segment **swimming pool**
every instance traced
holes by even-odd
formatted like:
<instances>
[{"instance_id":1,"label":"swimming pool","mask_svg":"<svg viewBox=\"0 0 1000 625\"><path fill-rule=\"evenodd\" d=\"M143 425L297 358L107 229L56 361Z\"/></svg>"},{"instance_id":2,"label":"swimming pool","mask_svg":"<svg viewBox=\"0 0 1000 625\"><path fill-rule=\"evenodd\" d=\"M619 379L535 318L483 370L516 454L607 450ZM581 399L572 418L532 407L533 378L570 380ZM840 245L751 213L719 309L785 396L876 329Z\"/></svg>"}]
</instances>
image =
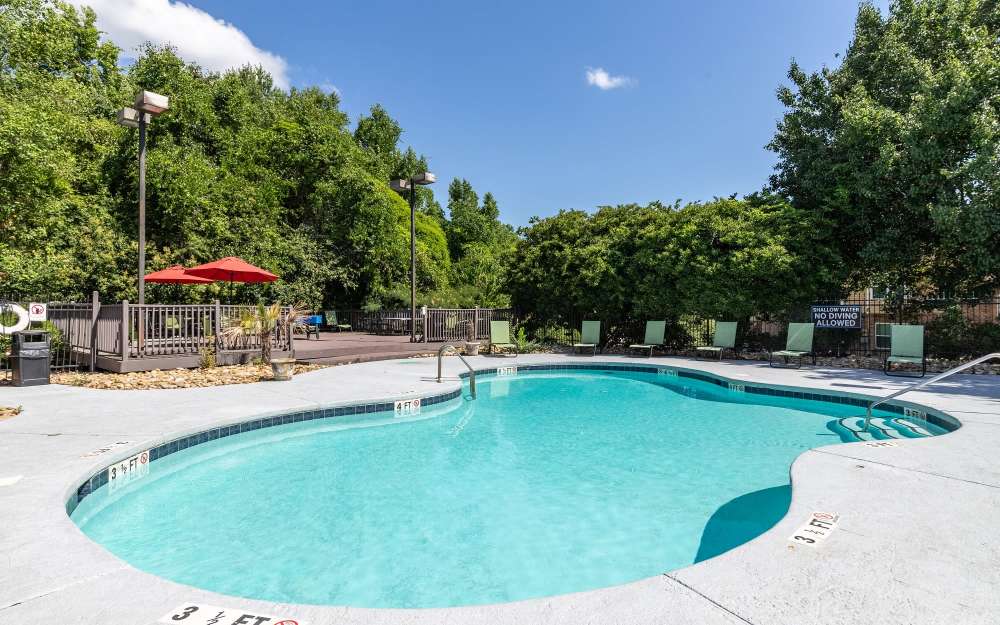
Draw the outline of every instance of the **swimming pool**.
<instances>
[{"instance_id":1,"label":"swimming pool","mask_svg":"<svg viewBox=\"0 0 1000 625\"><path fill-rule=\"evenodd\" d=\"M806 448L859 439L858 405L817 401L818 395L780 396L766 387L724 385L703 375L699 379L651 371L568 369L479 378L479 400L463 398L422 407L419 413L370 412L227 433L157 459L139 479L97 487L76 506L71 516L87 535L139 569L179 582L229 594L283 602L378 607L432 607L492 603L592 589L648 577L711 557L761 534L784 515L789 502L788 466ZM874 438L909 438L941 433L945 429L894 409L875 419Z\"/></svg>"}]
</instances>

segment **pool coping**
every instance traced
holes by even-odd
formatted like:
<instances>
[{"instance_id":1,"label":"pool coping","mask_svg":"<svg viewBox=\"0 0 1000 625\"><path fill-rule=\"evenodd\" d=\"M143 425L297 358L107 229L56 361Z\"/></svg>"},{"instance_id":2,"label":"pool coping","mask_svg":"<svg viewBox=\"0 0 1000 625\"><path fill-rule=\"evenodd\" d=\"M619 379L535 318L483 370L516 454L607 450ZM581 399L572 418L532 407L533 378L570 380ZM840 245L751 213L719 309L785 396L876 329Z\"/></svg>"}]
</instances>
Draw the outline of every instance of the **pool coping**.
<instances>
[{"instance_id":1,"label":"pool coping","mask_svg":"<svg viewBox=\"0 0 1000 625\"><path fill-rule=\"evenodd\" d=\"M921 483L922 501L930 509L911 515L907 522L916 529L939 513L932 501L941 493L925 485L946 480L954 493L937 504L984 514L963 514L954 533L988 529L976 522L987 517L1000 483L992 469L977 466L974 451L984 452L1000 441L1000 391L969 376L972 392L914 393L919 401L899 403L942 412L963 423L957 431L929 439L910 439L892 449L871 449L855 443L806 451L792 463L793 501L786 518L760 537L716 558L653 578L610 588L499 605L441 609L393 610L275 604L220 595L170 582L138 571L91 543L69 520L64 506L76 483L92 471L173 436L197 434L203 427L170 427L142 437L141 443L89 463L86 472L77 460L46 473L47 495L15 486L15 503L42 505L37 513L0 511L0 519L22 535L23 548L43 557L54 556L51 565L17 569L17 552L0 576L0 588L15 575L27 573L28 583L9 591L0 590L0 622L8 615L31 623L68 622L60 603L103 605L99 621L76 618L75 622L126 623L153 622L184 597L215 605L244 605L272 613L283 610L311 623L336 623L663 622L803 622L809 610L822 608L825 614L849 613L868 622L899 622L899 608L871 602L862 585L908 578L905 573L891 576L854 563L844 537L862 543L872 531L861 523L865 516L893 506L893 502L852 509L858 496L857 467ZM675 358L631 359L607 356L577 359L561 356L525 356L505 363L529 369L534 363L601 367L609 363L622 367L654 365L693 371L745 385L753 375L782 380L765 382L767 387L814 388L821 377L876 385L879 397L898 387L898 380L881 380L863 372L810 369L773 374L758 365L701 362ZM983 583L996 582L997 553L986 550L989 565L935 573L936 599L928 604L928 590L914 587L896 588L910 622L939 622L944 615L964 623L984 622L998 606L998 599L983 589ZM815 509L828 485L830 493L848 488L847 495L837 504L846 521L821 552L787 554L786 536L804 509ZM823 593L768 596L775 591L795 590L789 583L820 564L828 579L833 569L853 589L856 606L823 600ZM344 380L385 370L393 375L414 373L391 363L339 367L315 379ZM54 570L57 554L50 554L39 531L27 527L28 521L37 522L55 541L85 553L60 564L69 571ZM134 589L137 597L119 597L112 612L93 595L101 580L114 581ZM411 377L395 391L367 398L365 404L415 398L419 380ZM260 410L256 414L209 419L216 428L275 416L288 410ZM48 404L33 397L46 391L18 392L29 416L47 421L38 410ZM53 517L53 479L60 483L62 520ZM0 423L0 434L31 435L17 431L20 417ZM136 397L185 398L184 391L165 391ZM971 562L977 558L958 542L947 545ZM477 369L496 369L496 359L474 359ZM436 386L444 395L459 391L458 381ZM71 575L81 578L75 582L45 582L46 578ZM66 395L85 400L89 394L81 389L65 389ZM325 397L308 399L311 412L324 404ZM326 406L344 407L346 399L326 402ZM919 552L909 560L921 564L927 557ZM0 460L0 478L12 467ZM961 493L971 487L977 493L973 500ZM286 403L306 402L292 393ZM945 471L938 456L946 458L952 467ZM60 612L49 619L42 606ZM75 563L87 562L93 576ZM752 589L761 577L768 585ZM837 396L861 395L837 390ZM958 598L940 594L947 588ZM894 531L909 531L905 522ZM448 364L454 376L457 362ZM901 554L906 545L893 545Z\"/></svg>"}]
</instances>

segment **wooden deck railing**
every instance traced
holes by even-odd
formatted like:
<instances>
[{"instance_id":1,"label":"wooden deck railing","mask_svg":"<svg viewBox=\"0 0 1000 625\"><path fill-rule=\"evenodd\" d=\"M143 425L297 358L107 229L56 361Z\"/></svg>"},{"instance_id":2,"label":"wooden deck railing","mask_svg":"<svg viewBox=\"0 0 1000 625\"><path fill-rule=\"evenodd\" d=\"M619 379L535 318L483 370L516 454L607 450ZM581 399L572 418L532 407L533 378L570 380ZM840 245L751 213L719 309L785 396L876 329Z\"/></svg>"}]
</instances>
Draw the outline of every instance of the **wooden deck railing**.
<instances>
[{"instance_id":1,"label":"wooden deck railing","mask_svg":"<svg viewBox=\"0 0 1000 625\"><path fill-rule=\"evenodd\" d=\"M253 308L245 305L205 304L192 305L134 304L129 302L101 303L95 292L90 302L65 303L50 302L47 317L59 331L59 345L53 349L53 368L109 368L122 371L175 366L191 366L208 351L214 351L220 362L240 362L260 352L260 336L226 337L223 330ZM417 336L424 342L458 341L466 339L469 324L473 325L477 339L488 339L491 320L512 320L512 310L496 308L447 309L420 309L415 320ZM338 323L349 323L356 332L409 334L411 321L409 309L386 309L375 311L347 310L337 311ZM279 322L272 336L271 353L289 353L294 351L294 335L289 323Z\"/></svg>"}]
</instances>

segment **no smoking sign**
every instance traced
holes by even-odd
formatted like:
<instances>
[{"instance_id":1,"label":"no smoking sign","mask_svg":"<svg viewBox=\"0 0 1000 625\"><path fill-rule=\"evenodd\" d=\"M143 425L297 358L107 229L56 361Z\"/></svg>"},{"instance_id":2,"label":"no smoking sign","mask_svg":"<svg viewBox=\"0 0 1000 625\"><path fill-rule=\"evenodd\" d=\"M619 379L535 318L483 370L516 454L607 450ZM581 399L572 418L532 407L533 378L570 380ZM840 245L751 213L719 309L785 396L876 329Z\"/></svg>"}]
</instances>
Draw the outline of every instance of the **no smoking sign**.
<instances>
[{"instance_id":1,"label":"no smoking sign","mask_svg":"<svg viewBox=\"0 0 1000 625\"><path fill-rule=\"evenodd\" d=\"M47 320L47 304L43 303L33 303L35 302L29 304L28 312L29 314L29 322L41 322Z\"/></svg>"}]
</instances>

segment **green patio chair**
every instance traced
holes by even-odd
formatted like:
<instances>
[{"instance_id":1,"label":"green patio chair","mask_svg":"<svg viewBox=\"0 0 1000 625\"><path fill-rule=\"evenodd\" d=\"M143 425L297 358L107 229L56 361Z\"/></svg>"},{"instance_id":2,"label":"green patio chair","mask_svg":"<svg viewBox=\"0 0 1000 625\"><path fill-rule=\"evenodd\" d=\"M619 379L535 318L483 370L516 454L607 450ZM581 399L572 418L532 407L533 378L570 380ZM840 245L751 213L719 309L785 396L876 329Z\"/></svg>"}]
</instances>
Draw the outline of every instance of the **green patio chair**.
<instances>
[{"instance_id":1,"label":"green patio chair","mask_svg":"<svg viewBox=\"0 0 1000 625\"><path fill-rule=\"evenodd\" d=\"M735 346L737 330L738 326L737 322L716 322L713 338L713 344L710 346L700 346L696 348L696 358L700 358L702 353L707 353L718 354L718 359L722 360L725 349L729 349L735 352Z\"/></svg>"},{"instance_id":2,"label":"green patio chair","mask_svg":"<svg viewBox=\"0 0 1000 625\"><path fill-rule=\"evenodd\" d=\"M924 353L924 325L908 325L892 324L891 329L891 344L890 355L884 360L884 374L911 377L924 377L926 373L926 359ZM919 376L915 376L908 374L892 373L892 363L920 365L921 369Z\"/></svg>"},{"instance_id":3,"label":"green patio chair","mask_svg":"<svg viewBox=\"0 0 1000 625\"><path fill-rule=\"evenodd\" d=\"M490 320L490 340L488 354L493 354L494 347L499 348L499 355L511 355L504 352L505 348L513 349L513 358L518 355L517 345L511 341L510 334L510 322L503 320Z\"/></svg>"},{"instance_id":4,"label":"green patio chair","mask_svg":"<svg viewBox=\"0 0 1000 625\"><path fill-rule=\"evenodd\" d=\"M797 368L801 368L804 356L812 356L812 364L816 365L816 357L813 351L813 336L815 327L815 323L790 323L788 327L788 333L785 350L774 351L770 355L769 366L774 367L774 356L782 356L786 366L790 358L798 358Z\"/></svg>"},{"instance_id":5,"label":"green patio chair","mask_svg":"<svg viewBox=\"0 0 1000 625\"><path fill-rule=\"evenodd\" d=\"M628 349L640 351L643 350L648 350L647 358L652 356L652 352L654 347L663 345L664 340L666 320L652 321L647 321L643 343L630 345Z\"/></svg>"},{"instance_id":6,"label":"green patio chair","mask_svg":"<svg viewBox=\"0 0 1000 625\"><path fill-rule=\"evenodd\" d=\"M342 331L352 331L352 326L349 324L338 323L337 312L332 310L324 311L324 316L327 327L335 331L341 332Z\"/></svg>"},{"instance_id":7,"label":"green patio chair","mask_svg":"<svg viewBox=\"0 0 1000 625\"><path fill-rule=\"evenodd\" d=\"M573 344L574 352L587 348L591 348L595 356L600 339L600 321L583 321L581 331L581 341Z\"/></svg>"},{"instance_id":8,"label":"green patio chair","mask_svg":"<svg viewBox=\"0 0 1000 625\"><path fill-rule=\"evenodd\" d=\"M166 316L164 325L167 335L174 336L180 333L182 327L180 322L177 317L173 316Z\"/></svg>"}]
</instances>

